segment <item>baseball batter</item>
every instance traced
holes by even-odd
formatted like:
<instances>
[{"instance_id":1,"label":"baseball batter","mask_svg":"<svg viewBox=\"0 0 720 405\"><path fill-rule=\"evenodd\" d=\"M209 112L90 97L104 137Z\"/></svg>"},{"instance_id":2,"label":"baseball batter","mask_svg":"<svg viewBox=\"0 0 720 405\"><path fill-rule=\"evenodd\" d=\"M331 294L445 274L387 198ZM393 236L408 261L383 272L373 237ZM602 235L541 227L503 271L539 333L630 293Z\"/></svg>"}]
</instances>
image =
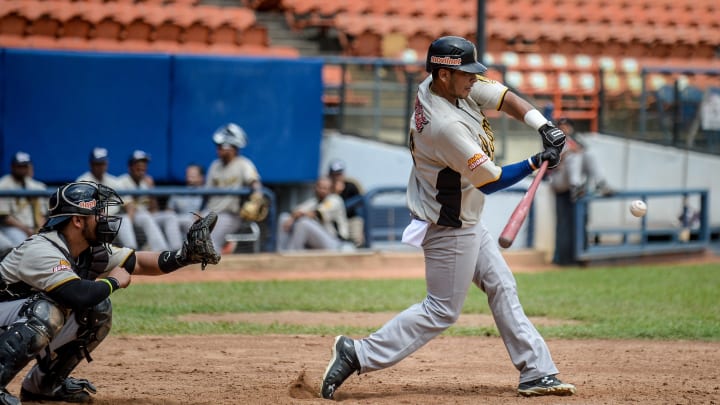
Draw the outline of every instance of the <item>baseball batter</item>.
<instances>
[{"instance_id":1,"label":"baseball batter","mask_svg":"<svg viewBox=\"0 0 720 405\"><path fill-rule=\"evenodd\" d=\"M233 122L218 129L213 135L213 141L216 145L218 158L211 163L206 179L206 187L213 188L239 189L250 186L256 192L260 192L262 186L258 172L252 161L246 157L241 155L240 151L247 145L247 138L244 130ZM240 216L241 201L239 197L234 195L218 195L209 197L206 208L218 213L218 222L213 237L214 246L219 252L224 247L226 235L237 231L243 222Z\"/></svg>"},{"instance_id":2,"label":"baseball batter","mask_svg":"<svg viewBox=\"0 0 720 405\"><path fill-rule=\"evenodd\" d=\"M175 252L143 252L111 245L121 224L121 217L108 213L123 202L113 189L94 182L73 182L60 187L49 199L49 217L42 229L7 254L0 263L0 405L19 405L21 400L7 391L7 385L33 358L38 360L23 380L20 395L23 401L62 401L80 403L92 402L90 394L96 392L95 386L87 380L69 376L83 358L91 360L90 354L109 333L112 321L112 308L109 297L114 291L129 286L131 275L163 275L192 263L216 263L220 260L216 252L205 249L199 252L194 251L210 244L207 233L199 232L204 238L188 236L187 246ZM201 219L197 222L202 225L206 219Z\"/></svg>"},{"instance_id":3,"label":"baseball batter","mask_svg":"<svg viewBox=\"0 0 720 405\"><path fill-rule=\"evenodd\" d=\"M573 395L575 387L557 379L558 370L542 337L525 315L517 294L515 280L494 239L480 221L485 195L508 187L530 174L547 160L550 168L558 165L565 136L527 102L499 83L480 76L486 69L477 59L475 46L464 38L450 36L437 39L429 47L426 68L431 74L419 87L411 123L410 148L414 163L407 190L407 200L414 219L405 232L403 240L422 247L425 255L427 295L423 301L408 308L371 335L358 340L338 335L332 348L332 357L323 377L321 396L332 399L338 387L353 373L365 373L390 367L414 352L452 325L459 317L471 282L485 292L496 324L513 363L520 373L518 392L522 395ZM500 110L538 130L543 140L544 150L526 160L500 167L494 164L494 135L482 111L489 108Z\"/></svg>"}]
</instances>

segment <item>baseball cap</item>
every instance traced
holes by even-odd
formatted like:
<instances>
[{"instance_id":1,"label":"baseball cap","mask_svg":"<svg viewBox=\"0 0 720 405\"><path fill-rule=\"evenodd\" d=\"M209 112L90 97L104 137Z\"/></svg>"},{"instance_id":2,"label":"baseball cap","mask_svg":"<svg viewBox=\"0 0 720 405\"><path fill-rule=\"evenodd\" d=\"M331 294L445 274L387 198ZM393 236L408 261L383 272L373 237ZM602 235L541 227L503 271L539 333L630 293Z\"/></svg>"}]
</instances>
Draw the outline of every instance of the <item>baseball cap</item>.
<instances>
[{"instance_id":1,"label":"baseball cap","mask_svg":"<svg viewBox=\"0 0 720 405\"><path fill-rule=\"evenodd\" d=\"M329 167L329 174L335 174L344 172L345 168L345 164L343 161L339 160L334 160L330 162Z\"/></svg>"},{"instance_id":2,"label":"baseball cap","mask_svg":"<svg viewBox=\"0 0 720 405\"><path fill-rule=\"evenodd\" d=\"M89 156L90 163L107 163L108 161L108 152L106 148L98 147L96 147L91 150L90 157Z\"/></svg>"},{"instance_id":3,"label":"baseball cap","mask_svg":"<svg viewBox=\"0 0 720 405\"><path fill-rule=\"evenodd\" d=\"M11 165L27 165L31 163L31 159L29 154L25 152L19 151L17 152L16 152L12 159Z\"/></svg>"},{"instance_id":4,"label":"baseball cap","mask_svg":"<svg viewBox=\"0 0 720 405\"><path fill-rule=\"evenodd\" d=\"M150 162L150 155L147 153L141 150L135 150L131 155L128 160L128 163L131 164L139 161L143 161Z\"/></svg>"}]
</instances>

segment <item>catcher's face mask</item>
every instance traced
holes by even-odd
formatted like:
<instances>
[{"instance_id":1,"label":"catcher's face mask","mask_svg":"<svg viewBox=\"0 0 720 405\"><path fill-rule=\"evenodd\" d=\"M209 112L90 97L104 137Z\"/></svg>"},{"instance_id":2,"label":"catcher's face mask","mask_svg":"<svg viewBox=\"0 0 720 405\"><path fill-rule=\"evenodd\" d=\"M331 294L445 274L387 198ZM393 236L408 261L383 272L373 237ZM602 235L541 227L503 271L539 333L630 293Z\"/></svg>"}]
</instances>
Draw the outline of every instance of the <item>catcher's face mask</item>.
<instances>
[{"instance_id":1,"label":"catcher's face mask","mask_svg":"<svg viewBox=\"0 0 720 405\"><path fill-rule=\"evenodd\" d=\"M61 187L51 197L49 203L49 218L42 230L50 230L58 228L72 216L94 216L97 224L94 240L87 241L92 245L108 244L114 240L121 225L121 216L109 215L109 207L123 204L122 199L112 188L93 182L74 182Z\"/></svg>"},{"instance_id":2,"label":"catcher's face mask","mask_svg":"<svg viewBox=\"0 0 720 405\"><path fill-rule=\"evenodd\" d=\"M98 207L95 213L97 223L96 234L98 243L103 244L111 244L116 237L121 225L122 219L119 215L109 215L109 206L122 205L122 200L116 192L112 189L103 185L98 185Z\"/></svg>"}]
</instances>

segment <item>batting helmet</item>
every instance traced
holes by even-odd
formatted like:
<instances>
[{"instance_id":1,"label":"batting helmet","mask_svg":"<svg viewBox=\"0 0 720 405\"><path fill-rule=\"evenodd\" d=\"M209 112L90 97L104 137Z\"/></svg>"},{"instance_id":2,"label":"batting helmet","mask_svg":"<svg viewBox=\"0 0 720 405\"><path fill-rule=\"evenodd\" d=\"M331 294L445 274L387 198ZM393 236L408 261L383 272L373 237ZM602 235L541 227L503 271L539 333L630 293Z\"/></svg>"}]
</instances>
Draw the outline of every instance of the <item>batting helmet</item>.
<instances>
[{"instance_id":1,"label":"batting helmet","mask_svg":"<svg viewBox=\"0 0 720 405\"><path fill-rule=\"evenodd\" d=\"M464 38L456 36L445 36L435 40L430 44L427 56L426 69L429 73L438 68L444 68L453 69L476 74L484 73L487 69L485 66L477 61L477 49L473 43Z\"/></svg>"},{"instance_id":2,"label":"batting helmet","mask_svg":"<svg viewBox=\"0 0 720 405\"><path fill-rule=\"evenodd\" d=\"M97 224L97 238L99 243L110 243L115 239L121 223L121 217L108 215L108 207L123 205L121 197L111 188L97 183L86 181L80 181L66 184L60 187L49 199L49 212L48 219L44 225L42 230L50 230L55 229L73 216L96 216Z\"/></svg>"},{"instance_id":3,"label":"batting helmet","mask_svg":"<svg viewBox=\"0 0 720 405\"><path fill-rule=\"evenodd\" d=\"M213 135L213 142L217 145L229 145L239 149L244 148L247 144L247 137L245 131L238 125L234 123L229 123L217 129Z\"/></svg>"}]
</instances>

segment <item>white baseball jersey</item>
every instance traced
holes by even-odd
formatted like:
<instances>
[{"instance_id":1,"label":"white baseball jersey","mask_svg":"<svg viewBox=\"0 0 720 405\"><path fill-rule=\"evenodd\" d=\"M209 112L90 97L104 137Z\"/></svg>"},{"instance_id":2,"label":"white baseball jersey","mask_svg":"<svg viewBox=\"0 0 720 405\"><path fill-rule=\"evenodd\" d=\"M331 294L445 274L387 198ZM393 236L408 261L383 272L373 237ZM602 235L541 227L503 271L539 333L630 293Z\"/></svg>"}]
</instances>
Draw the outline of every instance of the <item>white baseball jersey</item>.
<instances>
[{"instance_id":1,"label":"white baseball jersey","mask_svg":"<svg viewBox=\"0 0 720 405\"><path fill-rule=\"evenodd\" d=\"M117 177L118 188L115 190L149 190L151 187L144 178L140 183L136 183L134 179L127 173L126 173ZM133 200L138 208L150 209L150 198L146 196L137 196L133 198ZM125 195L127 196L121 196L124 201L128 201L132 197Z\"/></svg>"},{"instance_id":2,"label":"white baseball jersey","mask_svg":"<svg viewBox=\"0 0 720 405\"><path fill-rule=\"evenodd\" d=\"M254 164L247 158L243 156L237 156L225 166L219 158L213 161L208 171L206 182L206 186L212 188L217 188L238 189L249 186L253 181L260 181L260 177ZM222 196L210 196L207 203L207 209L217 212L227 212L235 214L239 214L240 208L240 201L239 197L228 195Z\"/></svg>"},{"instance_id":3,"label":"white baseball jersey","mask_svg":"<svg viewBox=\"0 0 720 405\"><path fill-rule=\"evenodd\" d=\"M68 252L67 244L57 231L52 231L33 235L12 251L0 263L0 276L7 285L6 290L0 292L0 299L8 300L24 298L30 295L35 291L51 291L69 281L81 278L74 270L75 263L70 263L70 259L59 247ZM134 250L111 245L111 251L108 264L105 269L105 274L114 268L123 264Z\"/></svg>"},{"instance_id":4,"label":"white baseball jersey","mask_svg":"<svg viewBox=\"0 0 720 405\"><path fill-rule=\"evenodd\" d=\"M11 215L28 227L37 228L43 225L41 221L47 211L47 198L43 197L7 197L5 198L0 198L0 215ZM8 174L0 178L0 190L46 190L46 185L29 177L25 178L24 185L18 182L12 175Z\"/></svg>"},{"instance_id":5,"label":"white baseball jersey","mask_svg":"<svg viewBox=\"0 0 720 405\"><path fill-rule=\"evenodd\" d=\"M413 214L424 221L455 228L471 226L479 222L484 204L484 194L476 188L498 179L502 169L494 164L494 135L481 109L491 108L499 110L508 89L501 83L479 76L467 99L458 100L457 105L453 105L446 99L432 92L430 86L433 77L429 76L419 86L414 113L411 120L410 147L414 162L407 190L408 206Z\"/></svg>"},{"instance_id":6,"label":"white baseball jersey","mask_svg":"<svg viewBox=\"0 0 720 405\"><path fill-rule=\"evenodd\" d=\"M336 194L329 194L320 203L315 196L310 198L299 205L296 210L303 212L318 212L320 217L320 221L329 234L347 240L349 236L349 227L345 207L344 200Z\"/></svg>"}]
</instances>

